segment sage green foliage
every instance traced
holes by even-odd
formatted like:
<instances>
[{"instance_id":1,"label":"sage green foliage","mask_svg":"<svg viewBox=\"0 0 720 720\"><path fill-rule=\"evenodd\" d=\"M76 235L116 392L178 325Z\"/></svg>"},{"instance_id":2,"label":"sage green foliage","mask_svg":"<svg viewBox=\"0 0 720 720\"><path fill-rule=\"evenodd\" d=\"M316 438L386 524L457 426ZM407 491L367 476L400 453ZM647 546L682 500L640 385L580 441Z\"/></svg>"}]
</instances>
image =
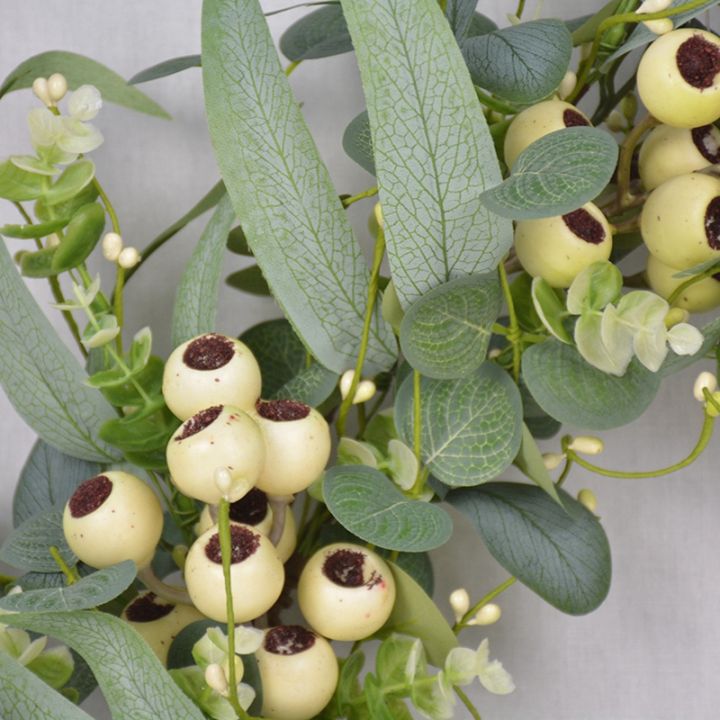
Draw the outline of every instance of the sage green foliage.
<instances>
[{"instance_id":1,"label":"sage green foliage","mask_svg":"<svg viewBox=\"0 0 720 720\"><path fill-rule=\"evenodd\" d=\"M35 200L44 194L46 177L35 173L31 173L16 166L8 159L0 163L0 197L13 201Z\"/></svg>"},{"instance_id":2,"label":"sage green foliage","mask_svg":"<svg viewBox=\"0 0 720 720\"><path fill-rule=\"evenodd\" d=\"M133 560L128 560L95 572L68 586L49 589L30 590L0 598L0 610L14 612L64 612L91 609L108 603L126 590L135 579L136 569Z\"/></svg>"},{"instance_id":3,"label":"sage green foliage","mask_svg":"<svg viewBox=\"0 0 720 720\"><path fill-rule=\"evenodd\" d=\"M63 720L92 720L91 716L55 691L46 683L7 654L0 650L0 716L5 720Z\"/></svg>"},{"instance_id":4,"label":"sage green foliage","mask_svg":"<svg viewBox=\"0 0 720 720\"><path fill-rule=\"evenodd\" d=\"M523 422L522 431L522 442L517 456L513 463L530 479L558 503L560 502L556 487L544 463L542 455L532 434L527 425Z\"/></svg>"},{"instance_id":5,"label":"sage green foliage","mask_svg":"<svg viewBox=\"0 0 720 720\"><path fill-rule=\"evenodd\" d=\"M67 227L59 245L55 248L51 263L51 268L54 274L65 272L76 267L86 260L95 248L105 228L105 209L98 203L91 203L82 207L74 214Z\"/></svg>"},{"instance_id":6,"label":"sage green foliage","mask_svg":"<svg viewBox=\"0 0 720 720\"><path fill-rule=\"evenodd\" d=\"M38 439L34 445L21 471L19 480L13 496L13 523L15 527L41 512L55 508L62 508L72 495L79 484L85 480L97 475L102 468L99 464L82 460L67 455Z\"/></svg>"},{"instance_id":7,"label":"sage green foliage","mask_svg":"<svg viewBox=\"0 0 720 720\"><path fill-rule=\"evenodd\" d=\"M128 85L135 85L176 74L190 68L201 66L201 55L194 54L170 59L154 65L132 76L128 81Z\"/></svg>"},{"instance_id":8,"label":"sage green foliage","mask_svg":"<svg viewBox=\"0 0 720 720\"><path fill-rule=\"evenodd\" d=\"M227 277L226 281L229 286L249 294L266 297L270 296L271 292L259 266L252 265L239 271L234 272Z\"/></svg>"},{"instance_id":9,"label":"sage green foliage","mask_svg":"<svg viewBox=\"0 0 720 720\"><path fill-rule=\"evenodd\" d=\"M172 331L172 342L175 347L199 335L215 330L221 270L228 234L235 221L235 213L229 198L226 194L219 202L196 246L185 268L178 287L173 310Z\"/></svg>"},{"instance_id":10,"label":"sage green foliage","mask_svg":"<svg viewBox=\"0 0 720 720\"><path fill-rule=\"evenodd\" d=\"M53 271L52 265L56 249L55 247L47 247L40 250L29 252L23 252L20 256L20 269L23 276L30 278L44 278L56 275Z\"/></svg>"},{"instance_id":11,"label":"sage green foliage","mask_svg":"<svg viewBox=\"0 0 720 720\"><path fill-rule=\"evenodd\" d=\"M31 87L34 80L38 77L47 77L54 73L64 74L70 88L74 90L85 84L92 84L100 90L103 100L115 103L137 111L163 118L170 117L161 107L138 89L130 85L120 76L99 62L75 53L63 51L50 51L33 56L16 67L5 79L0 87L0 99L9 92Z\"/></svg>"},{"instance_id":12,"label":"sage green foliage","mask_svg":"<svg viewBox=\"0 0 720 720\"><path fill-rule=\"evenodd\" d=\"M55 182L43 193L43 197L45 204L50 206L66 202L78 195L82 189L86 187L92 180L95 174L95 167L93 162L87 159L83 159L72 163L66 167Z\"/></svg>"},{"instance_id":13,"label":"sage green foliage","mask_svg":"<svg viewBox=\"0 0 720 720\"><path fill-rule=\"evenodd\" d=\"M62 510L52 509L32 516L26 520L6 537L0 549L0 561L24 570L46 573L57 571L58 568L50 553L50 547L55 546L66 563L70 566L76 565L77 559L67 544L62 526Z\"/></svg>"},{"instance_id":14,"label":"sage green foliage","mask_svg":"<svg viewBox=\"0 0 720 720\"><path fill-rule=\"evenodd\" d=\"M474 83L504 99L529 105L545 98L557 88L567 71L572 51L572 39L565 23L559 20L544 19L526 22L497 30L465 40L462 44L462 51Z\"/></svg>"},{"instance_id":15,"label":"sage green foliage","mask_svg":"<svg viewBox=\"0 0 720 720\"><path fill-rule=\"evenodd\" d=\"M252 252L247 244L247 240L241 226L237 226L230 231L227 240L227 247L230 252L245 256L252 256Z\"/></svg>"},{"instance_id":16,"label":"sage green foliage","mask_svg":"<svg viewBox=\"0 0 720 720\"><path fill-rule=\"evenodd\" d=\"M491 137L453 33L436 0L342 0L342 4L355 48L368 108L387 243L387 250L395 288L403 307L412 303L427 291L456 277L494 269L513 241L510 223L488 212L479 201L477 193L500 182L501 176Z\"/></svg>"},{"instance_id":17,"label":"sage green foliage","mask_svg":"<svg viewBox=\"0 0 720 720\"><path fill-rule=\"evenodd\" d=\"M588 613L600 605L609 591L611 572L611 558L607 538L597 518L588 510L564 491L558 491L563 504L558 504L539 488L515 483L491 483L480 488L449 493L448 501L467 516L477 528L490 552L503 567L553 606L566 613L576 615Z\"/></svg>"},{"instance_id":18,"label":"sage green foliage","mask_svg":"<svg viewBox=\"0 0 720 720\"><path fill-rule=\"evenodd\" d=\"M302 402L313 407L317 407L330 400L339 380L339 375L314 361L310 366L299 371L297 375L287 382L272 395L273 399L288 399Z\"/></svg>"},{"instance_id":19,"label":"sage green foliage","mask_svg":"<svg viewBox=\"0 0 720 720\"><path fill-rule=\"evenodd\" d=\"M466 37L474 37L486 34L497 29L497 24L490 18L479 12L475 12L472 17L466 33Z\"/></svg>"},{"instance_id":20,"label":"sage green foliage","mask_svg":"<svg viewBox=\"0 0 720 720\"><path fill-rule=\"evenodd\" d=\"M574 347L553 340L549 340L526 349L522 359L522 374L528 389L543 410L561 422L581 428L592 430L606 430L626 424L639 417L648 407L656 395L660 382L660 376L644 368L635 360L630 364L627 373L621 377L606 374L585 362Z\"/></svg>"},{"instance_id":21,"label":"sage green foliage","mask_svg":"<svg viewBox=\"0 0 720 720\"><path fill-rule=\"evenodd\" d=\"M22 613L4 616L2 621L9 625L52 636L81 653L94 673L114 717L136 720L203 720L203 714L182 693L144 640L125 621L101 612L74 611L70 612Z\"/></svg>"},{"instance_id":22,"label":"sage green foliage","mask_svg":"<svg viewBox=\"0 0 720 720\"><path fill-rule=\"evenodd\" d=\"M315 356L326 367L339 373L354 363L362 334L369 272L343 208L284 75L260 7L258 0L206 0L203 7L203 75L210 132L227 189L257 262L291 323ZM366 364L368 373L389 368L395 360L395 352L391 329L382 322L377 308L372 325Z\"/></svg>"},{"instance_id":23,"label":"sage green foliage","mask_svg":"<svg viewBox=\"0 0 720 720\"><path fill-rule=\"evenodd\" d=\"M546 413L538 404L528 390L521 377L519 386L523 407L523 420L534 439L545 439L550 438L557 434L561 427L561 423L557 420Z\"/></svg>"},{"instance_id":24,"label":"sage green foliage","mask_svg":"<svg viewBox=\"0 0 720 720\"><path fill-rule=\"evenodd\" d=\"M566 344L573 344L572 336L565 324L570 314L561 298L562 292L552 287L547 281L540 277L532 279L531 288L531 294L534 308L537 315L546 329L558 340Z\"/></svg>"},{"instance_id":25,"label":"sage green foliage","mask_svg":"<svg viewBox=\"0 0 720 720\"><path fill-rule=\"evenodd\" d=\"M101 394L85 385L86 374L68 348L64 345L18 274L3 242L0 248L0 295L3 299L0 309L0 352L4 360L0 365L0 383L17 412L38 434L41 438L66 454L86 460L106 462L117 458L117 454L97 437L98 428L106 420L116 415Z\"/></svg>"},{"instance_id":26,"label":"sage green foliage","mask_svg":"<svg viewBox=\"0 0 720 720\"><path fill-rule=\"evenodd\" d=\"M618 155L618 146L610 134L598 129L587 127L570 127L550 133L535 141L518 156L509 178L481 195L482 202L495 213L513 219L531 219L555 216L571 212L598 196L609 182L615 169Z\"/></svg>"},{"instance_id":27,"label":"sage green foliage","mask_svg":"<svg viewBox=\"0 0 720 720\"><path fill-rule=\"evenodd\" d=\"M374 154L368 112L364 111L352 120L345 129L342 140L343 148L346 154L370 174L375 175L376 173Z\"/></svg>"},{"instance_id":28,"label":"sage green foliage","mask_svg":"<svg viewBox=\"0 0 720 720\"><path fill-rule=\"evenodd\" d=\"M20 224L10 224L0 227L0 235L7 237L26 239L42 238L65 227L68 221L62 217L62 219L54 220L44 223L18 225Z\"/></svg>"},{"instance_id":29,"label":"sage green foliage","mask_svg":"<svg viewBox=\"0 0 720 720\"><path fill-rule=\"evenodd\" d=\"M427 376L440 379L459 378L475 370L484 362L490 339L492 326L500 312L502 300L499 280L495 272L458 278L435 288L424 295L409 307L403 319L400 330L400 338L403 354L412 367Z\"/></svg>"},{"instance_id":30,"label":"sage green foliage","mask_svg":"<svg viewBox=\"0 0 720 720\"><path fill-rule=\"evenodd\" d=\"M447 0L445 11L446 16L456 38L459 42L467 35L475 15L475 8L477 4L477 0Z\"/></svg>"},{"instance_id":31,"label":"sage green foliage","mask_svg":"<svg viewBox=\"0 0 720 720\"><path fill-rule=\"evenodd\" d=\"M353 47L341 7L337 5L327 5L302 17L287 29L280 38L280 50L290 61L297 62L313 59L328 57L352 51Z\"/></svg>"},{"instance_id":32,"label":"sage green foliage","mask_svg":"<svg viewBox=\"0 0 720 720\"><path fill-rule=\"evenodd\" d=\"M452 522L448 514L438 505L409 499L380 471L364 465L343 465L333 467L326 471L323 483L323 496L328 509L340 524L362 540L386 549L408 552L422 552L439 547L448 541L452 532Z\"/></svg>"},{"instance_id":33,"label":"sage green foliage","mask_svg":"<svg viewBox=\"0 0 720 720\"><path fill-rule=\"evenodd\" d=\"M512 463L520 447L522 435L522 408L518 388L507 373L494 363L486 362L474 372L458 380L436 380L424 377L421 381L421 453L423 461L438 480L452 487L479 485L496 477ZM413 379L409 376L401 385L395 401L395 421L402 440L412 448L414 434Z\"/></svg>"}]
</instances>

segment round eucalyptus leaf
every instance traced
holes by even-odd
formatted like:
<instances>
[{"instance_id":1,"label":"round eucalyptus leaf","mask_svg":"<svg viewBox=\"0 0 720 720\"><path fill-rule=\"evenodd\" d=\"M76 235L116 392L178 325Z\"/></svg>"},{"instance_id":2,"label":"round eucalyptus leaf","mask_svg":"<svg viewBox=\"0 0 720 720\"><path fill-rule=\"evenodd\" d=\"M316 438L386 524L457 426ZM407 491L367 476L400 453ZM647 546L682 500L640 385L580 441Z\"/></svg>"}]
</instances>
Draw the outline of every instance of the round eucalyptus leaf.
<instances>
[{"instance_id":1,"label":"round eucalyptus leaf","mask_svg":"<svg viewBox=\"0 0 720 720\"><path fill-rule=\"evenodd\" d=\"M290 60L295 62L332 56L352 51L353 48L346 22L340 5L328 5L306 15L289 27L281 37L280 42L280 48L283 54Z\"/></svg>"},{"instance_id":2,"label":"round eucalyptus leaf","mask_svg":"<svg viewBox=\"0 0 720 720\"><path fill-rule=\"evenodd\" d=\"M342 140L343 148L347 155L364 169L372 175L376 174L372 140L368 112L364 110L349 123L344 132Z\"/></svg>"},{"instance_id":3,"label":"round eucalyptus leaf","mask_svg":"<svg viewBox=\"0 0 720 720\"><path fill-rule=\"evenodd\" d=\"M0 548L0 560L14 567L42 573L51 573L59 569L50 552L50 546L56 547L64 561L71 567L76 564L77 558L67 544L62 525L62 510L52 509L35 515L27 519L7 537Z\"/></svg>"}]
</instances>

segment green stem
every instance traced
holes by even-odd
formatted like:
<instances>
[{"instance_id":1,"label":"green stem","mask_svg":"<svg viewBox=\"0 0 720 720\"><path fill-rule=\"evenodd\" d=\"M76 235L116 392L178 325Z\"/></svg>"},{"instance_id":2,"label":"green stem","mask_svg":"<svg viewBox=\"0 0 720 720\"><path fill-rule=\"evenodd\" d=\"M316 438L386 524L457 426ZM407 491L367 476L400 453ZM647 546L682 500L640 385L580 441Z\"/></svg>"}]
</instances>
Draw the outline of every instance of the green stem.
<instances>
[{"instance_id":1,"label":"green stem","mask_svg":"<svg viewBox=\"0 0 720 720\"><path fill-rule=\"evenodd\" d=\"M378 292L379 274L385 248L385 238L383 229L379 228L376 241L368 289L368 298L359 350L353 380L347 396L343 400L338 413L337 426L338 437L343 437L345 433L345 428L348 414L352 404L360 379L368 345L373 315Z\"/></svg>"},{"instance_id":2,"label":"green stem","mask_svg":"<svg viewBox=\"0 0 720 720\"><path fill-rule=\"evenodd\" d=\"M466 708L474 720L482 720L481 716L468 697L461 688L457 686L453 686L454 691L460 700Z\"/></svg>"},{"instance_id":3,"label":"green stem","mask_svg":"<svg viewBox=\"0 0 720 720\"><path fill-rule=\"evenodd\" d=\"M79 576L77 572L74 568L70 568L60 553L58 548L55 546L50 546L49 551L53 559L66 579L67 585L72 585L79 580Z\"/></svg>"},{"instance_id":4,"label":"green stem","mask_svg":"<svg viewBox=\"0 0 720 720\"><path fill-rule=\"evenodd\" d=\"M520 377L521 357L521 332L506 272L503 263L499 263L498 270L503 294L508 311L509 321L507 338L512 347L513 361L513 376L516 383L518 382Z\"/></svg>"},{"instance_id":5,"label":"green stem","mask_svg":"<svg viewBox=\"0 0 720 720\"><path fill-rule=\"evenodd\" d=\"M422 443L422 409L421 386L421 375L418 370L413 370L413 450L418 463L418 471L415 482L409 493L409 497L419 497L423 492L429 473L428 469L423 467L421 455Z\"/></svg>"},{"instance_id":6,"label":"green stem","mask_svg":"<svg viewBox=\"0 0 720 720\"><path fill-rule=\"evenodd\" d=\"M628 207L632 204L634 197L630 192L630 184L632 160L635 149L647 131L659 124L659 121L650 115L647 115L644 119L637 124L627 136L621 146L617 172L617 203L620 209Z\"/></svg>"},{"instance_id":7,"label":"green stem","mask_svg":"<svg viewBox=\"0 0 720 720\"><path fill-rule=\"evenodd\" d=\"M561 488L569 474L570 470L572 466L572 461L570 458L566 458L566 461L563 469L555 484L556 488Z\"/></svg>"},{"instance_id":8,"label":"green stem","mask_svg":"<svg viewBox=\"0 0 720 720\"><path fill-rule=\"evenodd\" d=\"M474 87L476 95L481 103L490 109L505 115L512 115L517 114L518 108L502 101L488 94L475 84Z\"/></svg>"},{"instance_id":9,"label":"green stem","mask_svg":"<svg viewBox=\"0 0 720 720\"><path fill-rule=\"evenodd\" d=\"M299 60L297 61L293 61L286 67L284 72L285 72L286 77L289 77L300 64L303 61Z\"/></svg>"},{"instance_id":10,"label":"green stem","mask_svg":"<svg viewBox=\"0 0 720 720\"><path fill-rule=\"evenodd\" d=\"M116 212L108 196L97 179L96 176L93 180L93 185L102 201L106 211L111 221L113 231L119 235L121 235L119 220Z\"/></svg>"},{"instance_id":11,"label":"green stem","mask_svg":"<svg viewBox=\"0 0 720 720\"><path fill-rule=\"evenodd\" d=\"M518 19L521 19L524 10L525 4L525 0L518 0L518 3L515 15Z\"/></svg>"},{"instance_id":12,"label":"green stem","mask_svg":"<svg viewBox=\"0 0 720 720\"><path fill-rule=\"evenodd\" d=\"M635 479L653 478L670 474L690 465L706 448L712 436L715 418L706 413L700 436L694 448L686 458L672 465L658 470L631 472L609 470L595 465L587 461L572 450L567 450L568 459L576 463L587 470L607 477Z\"/></svg>"},{"instance_id":13,"label":"green stem","mask_svg":"<svg viewBox=\"0 0 720 720\"><path fill-rule=\"evenodd\" d=\"M374 186L356 195L342 199L342 203L343 207L347 208L349 206L363 199L375 196L378 194L379 190L378 186Z\"/></svg>"},{"instance_id":14,"label":"green stem","mask_svg":"<svg viewBox=\"0 0 720 720\"><path fill-rule=\"evenodd\" d=\"M513 575L484 596L471 608L465 614L460 621L453 626L453 630L457 636L463 628L467 627L469 622L481 608L490 602L515 583L517 579Z\"/></svg>"},{"instance_id":15,"label":"green stem","mask_svg":"<svg viewBox=\"0 0 720 720\"><path fill-rule=\"evenodd\" d=\"M32 218L30 216L20 202L13 202L14 205L18 210L27 224L33 224Z\"/></svg>"},{"instance_id":16,"label":"green stem","mask_svg":"<svg viewBox=\"0 0 720 720\"><path fill-rule=\"evenodd\" d=\"M672 306L686 289L694 284L714 275L717 274L718 266L716 265L697 275L692 276L680 284L671 294L668 299L668 303Z\"/></svg>"}]
</instances>

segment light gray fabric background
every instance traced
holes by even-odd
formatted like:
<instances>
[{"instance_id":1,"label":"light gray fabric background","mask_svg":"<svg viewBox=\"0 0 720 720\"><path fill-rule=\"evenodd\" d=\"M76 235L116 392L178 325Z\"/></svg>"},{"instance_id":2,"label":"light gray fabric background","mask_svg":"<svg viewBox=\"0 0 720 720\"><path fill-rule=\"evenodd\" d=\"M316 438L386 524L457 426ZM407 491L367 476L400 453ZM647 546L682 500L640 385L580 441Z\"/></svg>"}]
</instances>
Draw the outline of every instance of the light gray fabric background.
<instances>
[{"instance_id":1,"label":"light gray fabric background","mask_svg":"<svg viewBox=\"0 0 720 720\"><path fill-rule=\"evenodd\" d=\"M472 693L485 720L712 720L717 717L720 662L719 457L717 441L696 465L672 477L639 481L610 480L574 472L566 485L570 491L592 486L613 549L614 577L609 598L597 612L581 618L566 617L517 584L500 599L504 614L498 625L466 634L466 644L475 646L484 635L490 637L492 657L500 658L516 679L517 691L508 697L493 697L474 686ZM219 175L207 135L199 70L142 86L174 116L170 123L107 104L96 121L106 142L93 156L101 180L119 212L126 242L141 247L209 190ZM66 49L89 55L127 76L162 60L199 51L200 0L149 0L48 2L41 0L0 0L0 77L31 55L50 49ZM341 152L340 138L346 124L364 106L353 55L336 58L304 63L290 79L339 192L358 193L373 181ZM690 394L696 369L667 381L644 419L603 435L608 449L600 461L611 467L642 469L664 466L684 456L694 444L703 415ZM150 324L159 353L169 351L169 321L175 286L205 220L194 223L144 267L130 285L127 295L127 326L130 333ZM456 586L466 586L475 599L506 578L462 518L458 517L453 545L434 553L439 602ZM0 446L2 450L0 538L9 532L12 488L35 437L0 394ZM0 157L30 150L24 116L35 104L28 91L13 94L0 102ZM218 330L235 334L262 319L279 316L272 301L245 296L223 288ZM569 2L545 2L544 15L579 15L601 5L598 1ZM515 2L480 2L480 9L501 21ZM362 236L371 204L365 201L351 209L351 218ZM270 19L275 35L305 11L293 11ZM43 282L30 281L39 301L46 307L50 299ZM11 205L0 204L0 223L19 221ZM292 0L264 0L266 10L288 6ZM227 270L242 267L237 257L228 257ZM89 710L98 718L105 717L98 701ZM50 312L62 335L67 336L57 313ZM110 270L97 261L108 286ZM528 2L527 18L536 10L535 2ZM455 717L467 717L459 707Z\"/></svg>"}]
</instances>

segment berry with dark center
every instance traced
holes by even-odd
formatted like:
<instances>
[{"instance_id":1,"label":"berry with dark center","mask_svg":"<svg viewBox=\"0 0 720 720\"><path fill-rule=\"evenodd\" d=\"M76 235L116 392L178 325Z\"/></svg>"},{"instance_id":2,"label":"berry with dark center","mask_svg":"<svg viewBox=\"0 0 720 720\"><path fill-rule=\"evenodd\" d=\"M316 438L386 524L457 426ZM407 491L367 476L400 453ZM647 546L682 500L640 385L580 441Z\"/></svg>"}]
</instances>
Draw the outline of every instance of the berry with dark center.
<instances>
[{"instance_id":1,"label":"berry with dark center","mask_svg":"<svg viewBox=\"0 0 720 720\"><path fill-rule=\"evenodd\" d=\"M243 562L259 549L260 541L260 535L254 532L247 527L234 524L230 526L231 546L231 564ZM210 538L205 547L205 553L208 559L215 563L222 564L222 558L219 534L215 533Z\"/></svg>"},{"instance_id":2,"label":"berry with dark center","mask_svg":"<svg viewBox=\"0 0 720 720\"><path fill-rule=\"evenodd\" d=\"M568 108L563 113L563 122L566 127L591 126L589 120L575 108Z\"/></svg>"},{"instance_id":3,"label":"berry with dark center","mask_svg":"<svg viewBox=\"0 0 720 720\"><path fill-rule=\"evenodd\" d=\"M77 518L90 514L99 508L109 496L112 490L112 483L106 475L100 475L82 482L75 491L69 501L69 509L72 517Z\"/></svg>"},{"instance_id":4,"label":"berry with dark center","mask_svg":"<svg viewBox=\"0 0 720 720\"><path fill-rule=\"evenodd\" d=\"M700 34L695 34L679 46L676 55L676 62L681 75L686 82L693 87L700 89L705 89L713 86L716 76L720 70L720 48L714 43L710 42Z\"/></svg>"},{"instance_id":5,"label":"berry with dark center","mask_svg":"<svg viewBox=\"0 0 720 720\"><path fill-rule=\"evenodd\" d=\"M581 208L562 216L564 222L571 231L575 235L586 242L596 245L602 243L607 236L603 225L596 219L584 208Z\"/></svg>"},{"instance_id":6,"label":"berry with dark center","mask_svg":"<svg viewBox=\"0 0 720 720\"><path fill-rule=\"evenodd\" d=\"M232 360L234 353L234 344L229 338L216 334L207 334L191 341L183 353L183 361L190 369L205 371L218 369L226 365Z\"/></svg>"},{"instance_id":7,"label":"berry with dark center","mask_svg":"<svg viewBox=\"0 0 720 720\"><path fill-rule=\"evenodd\" d=\"M299 420L306 417L310 414L311 410L310 406L300 402L286 399L280 399L276 400L258 400L256 407L259 416L265 419L276 422L282 422Z\"/></svg>"},{"instance_id":8,"label":"berry with dark center","mask_svg":"<svg viewBox=\"0 0 720 720\"><path fill-rule=\"evenodd\" d=\"M263 648L271 653L288 656L303 652L313 647L317 639L317 635L311 631L299 625L286 625L274 627L268 630L263 641Z\"/></svg>"},{"instance_id":9,"label":"berry with dark center","mask_svg":"<svg viewBox=\"0 0 720 720\"><path fill-rule=\"evenodd\" d=\"M172 610L175 605L160 602L154 592L148 592L138 597L127 606L125 610L125 616L128 621L139 623L152 622L168 615Z\"/></svg>"},{"instance_id":10,"label":"berry with dark center","mask_svg":"<svg viewBox=\"0 0 720 720\"><path fill-rule=\"evenodd\" d=\"M230 519L235 522L241 523L252 526L260 524L267 517L269 505L266 493L254 487L249 493L239 500L232 503L230 507Z\"/></svg>"},{"instance_id":11,"label":"berry with dark center","mask_svg":"<svg viewBox=\"0 0 720 720\"><path fill-rule=\"evenodd\" d=\"M180 435L173 436L176 442L183 440L196 434L206 428L214 422L223 410L223 406L219 405L202 410L195 414L183 424Z\"/></svg>"}]
</instances>

